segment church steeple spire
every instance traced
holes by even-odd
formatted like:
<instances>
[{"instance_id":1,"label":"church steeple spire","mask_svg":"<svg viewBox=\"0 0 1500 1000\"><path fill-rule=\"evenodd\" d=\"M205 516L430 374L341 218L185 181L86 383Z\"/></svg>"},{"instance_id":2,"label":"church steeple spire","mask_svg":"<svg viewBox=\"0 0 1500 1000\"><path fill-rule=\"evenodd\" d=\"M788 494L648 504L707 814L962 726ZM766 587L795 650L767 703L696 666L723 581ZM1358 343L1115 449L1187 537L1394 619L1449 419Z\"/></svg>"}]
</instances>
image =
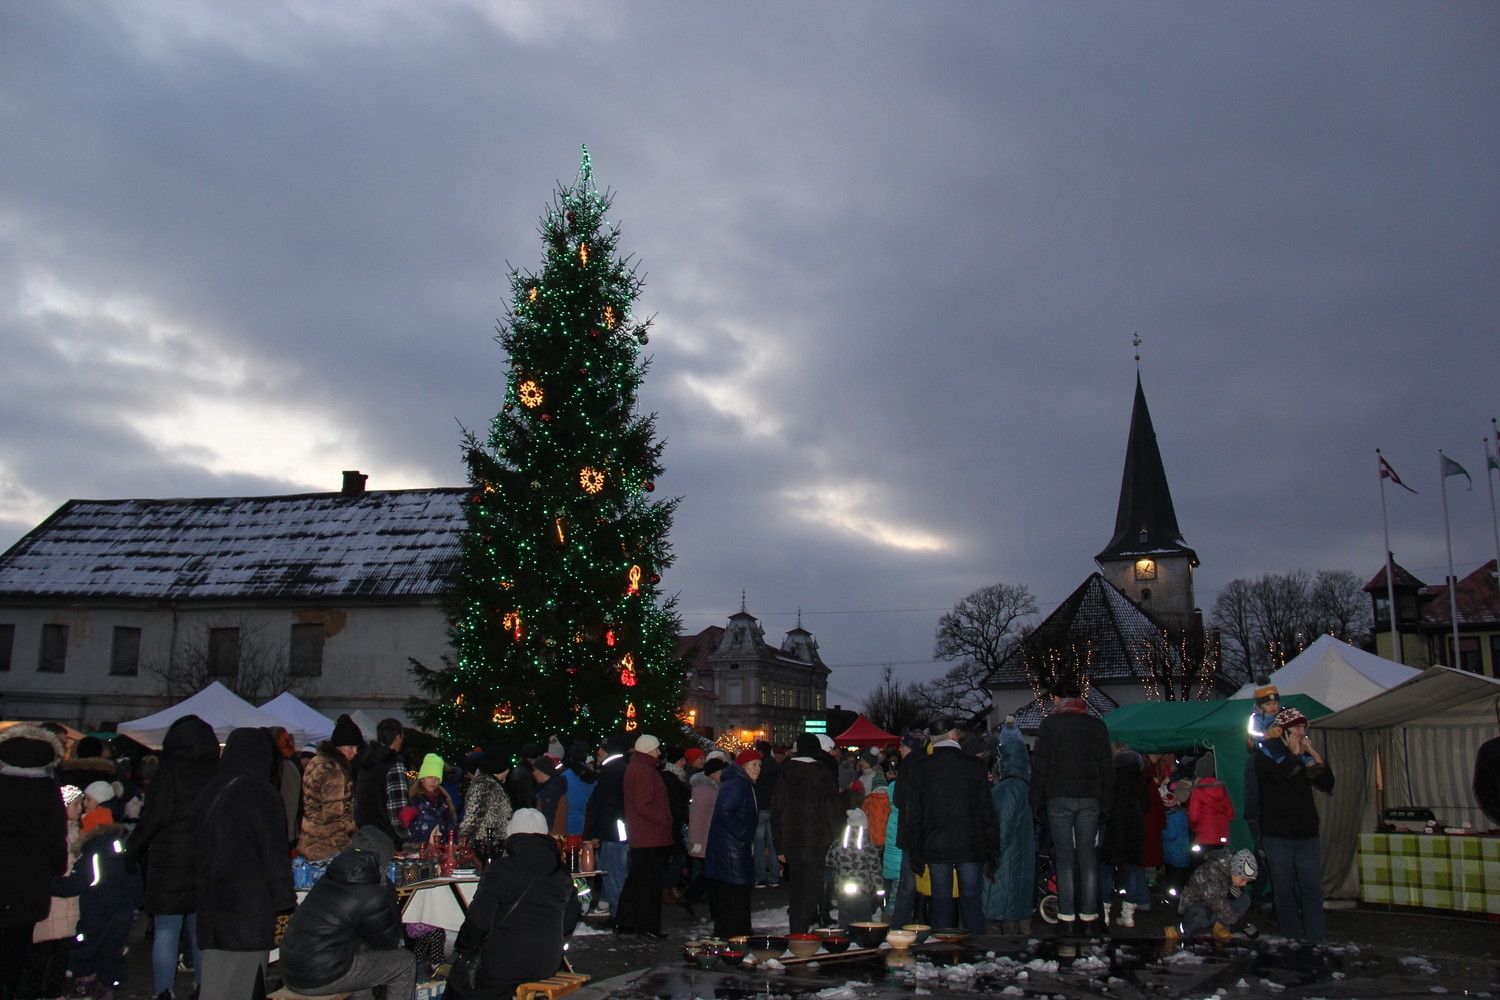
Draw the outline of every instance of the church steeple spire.
<instances>
[{"instance_id":1,"label":"church steeple spire","mask_svg":"<svg viewBox=\"0 0 1500 1000\"><path fill-rule=\"evenodd\" d=\"M1165 624L1180 627L1190 622L1194 608L1192 569L1199 564L1197 554L1183 539L1138 370L1133 407L1113 538L1095 558L1106 578Z\"/></svg>"}]
</instances>

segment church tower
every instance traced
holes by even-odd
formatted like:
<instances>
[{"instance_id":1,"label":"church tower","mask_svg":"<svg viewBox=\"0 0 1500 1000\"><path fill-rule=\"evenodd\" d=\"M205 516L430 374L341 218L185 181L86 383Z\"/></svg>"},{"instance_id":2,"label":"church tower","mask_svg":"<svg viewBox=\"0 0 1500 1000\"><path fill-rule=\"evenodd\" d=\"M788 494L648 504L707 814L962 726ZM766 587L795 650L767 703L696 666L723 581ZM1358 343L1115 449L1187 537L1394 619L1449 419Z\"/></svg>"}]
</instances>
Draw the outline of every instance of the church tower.
<instances>
[{"instance_id":1,"label":"church tower","mask_svg":"<svg viewBox=\"0 0 1500 1000\"><path fill-rule=\"evenodd\" d=\"M1113 538L1095 558L1104 578L1169 629L1182 630L1197 628L1193 571L1200 564L1195 551L1186 544L1179 529L1158 445L1138 372L1125 463Z\"/></svg>"}]
</instances>

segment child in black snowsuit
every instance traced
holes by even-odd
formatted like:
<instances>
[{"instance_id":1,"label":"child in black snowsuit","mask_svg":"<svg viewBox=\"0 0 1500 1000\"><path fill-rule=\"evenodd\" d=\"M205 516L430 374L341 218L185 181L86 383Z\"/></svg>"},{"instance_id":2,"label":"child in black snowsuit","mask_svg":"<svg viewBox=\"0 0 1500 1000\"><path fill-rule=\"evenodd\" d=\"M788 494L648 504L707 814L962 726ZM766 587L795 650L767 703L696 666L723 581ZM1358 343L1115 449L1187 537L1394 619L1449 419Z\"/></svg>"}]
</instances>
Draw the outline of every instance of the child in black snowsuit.
<instances>
[{"instance_id":1,"label":"child in black snowsuit","mask_svg":"<svg viewBox=\"0 0 1500 1000\"><path fill-rule=\"evenodd\" d=\"M129 830L121 824L104 824L82 835L77 844L78 857L70 874L53 878L53 896L80 897L78 939L71 952L70 965L75 976L73 996L95 996L100 1000L111 1000L125 969L125 950L133 919L143 900L143 880L138 870L124 858L124 843Z\"/></svg>"}]
</instances>

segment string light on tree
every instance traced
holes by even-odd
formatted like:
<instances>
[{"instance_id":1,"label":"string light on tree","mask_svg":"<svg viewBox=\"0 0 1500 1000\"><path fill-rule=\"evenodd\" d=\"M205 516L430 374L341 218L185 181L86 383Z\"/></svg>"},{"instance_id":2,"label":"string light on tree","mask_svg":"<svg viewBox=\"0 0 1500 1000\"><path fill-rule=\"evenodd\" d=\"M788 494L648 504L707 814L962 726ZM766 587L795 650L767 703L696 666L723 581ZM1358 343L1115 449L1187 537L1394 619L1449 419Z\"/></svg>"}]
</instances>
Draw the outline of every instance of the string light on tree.
<instances>
[{"instance_id":1,"label":"string light on tree","mask_svg":"<svg viewBox=\"0 0 1500 1000\"><path fill-rule=\"evenodd\" d=\"M530 733L588 739L640 727L666 738L683 727L678 719L686 673L673 657L679 625L672 600L662 597L659 574L672 564L668 535L677 500L651 498L664 470L653 417L636 412L646 364L640 353L648 324L632 318L643 283L620 249L620 229L605 218L611 204L594 183L592 164L585 151L574 183L560 187L540 226L543 248L539 272L511 272L510 306L498 339L507 353L505 393L485 436L466 435L464 451L472 495L448 617L454 655L451 665L415 665L413 673L428 699L407 705L418 726L438 734L442 750L458 753L495 741L494 726L521 724ZM497 706L491 713L471 706Z\"/></svg>"}]
</instances>

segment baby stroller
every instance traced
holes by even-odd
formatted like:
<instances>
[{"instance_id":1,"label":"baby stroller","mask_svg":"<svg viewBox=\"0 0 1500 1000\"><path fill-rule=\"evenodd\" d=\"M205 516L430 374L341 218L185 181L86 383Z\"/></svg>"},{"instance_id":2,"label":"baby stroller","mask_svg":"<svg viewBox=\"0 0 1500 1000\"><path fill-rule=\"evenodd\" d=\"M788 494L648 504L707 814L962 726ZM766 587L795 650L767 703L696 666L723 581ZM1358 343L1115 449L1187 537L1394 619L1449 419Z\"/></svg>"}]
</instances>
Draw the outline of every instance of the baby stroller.
<instances>
[{"instance_id":1,"label":"baby stroller","mask_svg":"<svg viewBox=\"0 0 1500 1000\"><path fill-rule=\"evenodd\" d=\"M1037 913L1048 924L1057 924L1059 912L1057 890L1056 864L1051 850L1048 849L1038 853L1036 861L1036 895L1038 900Z\"/></svg>"}]
</instances>

